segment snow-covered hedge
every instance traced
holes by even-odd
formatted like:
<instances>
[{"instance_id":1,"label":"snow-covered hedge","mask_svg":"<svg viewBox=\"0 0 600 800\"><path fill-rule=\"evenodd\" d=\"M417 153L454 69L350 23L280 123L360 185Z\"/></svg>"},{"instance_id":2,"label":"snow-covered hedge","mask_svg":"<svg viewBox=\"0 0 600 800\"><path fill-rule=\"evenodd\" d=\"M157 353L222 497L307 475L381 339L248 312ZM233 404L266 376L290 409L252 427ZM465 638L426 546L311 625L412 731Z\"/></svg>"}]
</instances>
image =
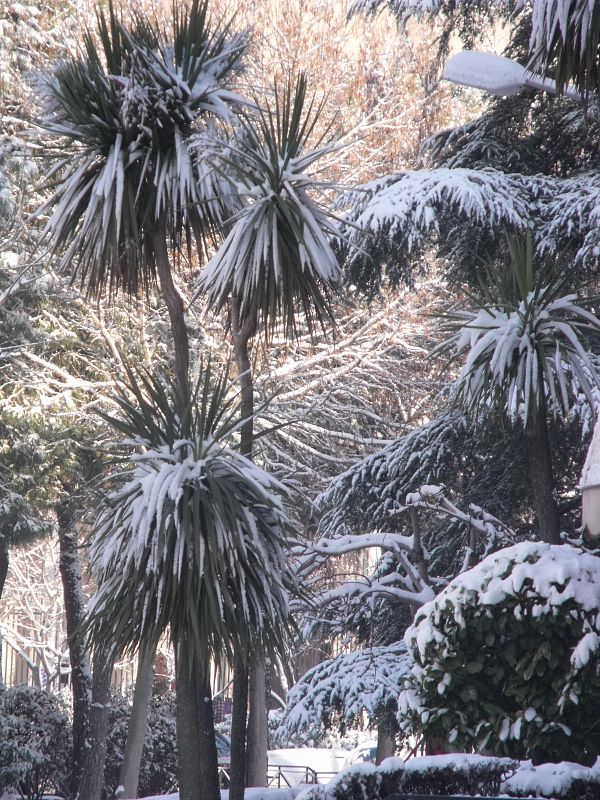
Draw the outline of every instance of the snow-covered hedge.
<instances>
[{"instance_id":1,"label":"snow-covered hedge","mask_svg":"<svg viewBox=\"0 0 600 800\"><path fill-rule=\"evenodd\" d=\"M313 787L300 796L297 800L381 800L396 792L420 794L455 795L497 795L503 779L514 773L518 767L518 763L510 760L475 755L459 754L455 755L416 758L405 762L398 758L386 759L380 767L370 764L361 764L346 769L324 786Z\"/></svg>"},{"instance_id":2,"label":"snow-covered hedge","mask_svg":"<svg viewBox=\"0 0 600 800\"><path fill-rule=\"evenodd\" d=\"M410 685L399 699L399 721L406 726L408 718L415 729L450 742L459 749L476 749L516 758L532 758L538 763L567 759L581 763L593 764L600 749L600 655L600 559L570 546L527 542L499 551L452 581L433 601L421 607L405 638L415 659Z\"/></svg>"},{"instance_id":3,"label":"snow-covered hedge","mask_svg":"<svg viewBox=\"0 0 600 800\"><path fill-rule=\"evenodd\" d=\"M567 762L534 766L529 762L520 763L509 759L466 754L452 754L411 759L407 762L397 758L386 759L380 767L369 764L361 764L346 769L325 786L314 786L302 793L296 800L384 800L387 796L396 792L420 794L447 795L457 794L468 796L480 795L522 798L533 797L545 797L554 800L600 800L600 765L590 768Z\"/></svg>"}]
</instances>

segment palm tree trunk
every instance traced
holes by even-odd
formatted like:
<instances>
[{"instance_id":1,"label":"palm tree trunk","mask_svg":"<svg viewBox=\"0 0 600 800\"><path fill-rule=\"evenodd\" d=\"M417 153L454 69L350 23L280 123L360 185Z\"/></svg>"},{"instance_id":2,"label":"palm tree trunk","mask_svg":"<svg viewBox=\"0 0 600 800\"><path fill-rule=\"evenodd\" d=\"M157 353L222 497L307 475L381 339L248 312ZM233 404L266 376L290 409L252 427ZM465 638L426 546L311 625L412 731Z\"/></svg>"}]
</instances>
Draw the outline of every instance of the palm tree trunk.
<instances>
[{"instance_id":1,"label":"palm tree trunk","mask_svg":"<svg viewBox=\"0 0 600 800\"><path fill-rule=\"evenodd\" d=\"M539 403L531 402L525 428L530 480L538 522L539 535L541 539L552 544L560 544L560 519L556 502L553 492L554 488L554 482L551 451L547 421L547 412L545 395L540 391ZM541 375L539 386L543 386Z\"/></svg>"},{"instance_id":2,"label":"palm tree trunk","mask_svg":"<svg viewBox=\"0 0 600 800\"><path fill-rule=\"evenodd\" d=\"M120 800L124 800L137 797L138 784L143 750L152 695L156 650L154 646L141 646L140 651L135 686L131 711L127 732L127 737L119 779L119 786L115 796Z\"/></svg>"},{"instance_id":3,"label":"palm tree trunk","mask_svg":"<svg viewBox=\"0 0 600 800\"><path fill-rule=\"evenodd\" d=\"M230 800L243 800L246 781L246 764L248 763L248 772L255 776L254 764L262 757L257 751L254 742L248 741L248 754L246 750L246 720L248 700L248 654L236 652L234 667L234 692L232 712L232 731ZM254 404L252 367L249 352L249 342L255 331L255 321L251 319L241 322L238 299L234 294L231 305L231 319L234 354L240 385L240 412L242 423L240 430L240 450L247 458L252 458L254 431L253 424ZM256 695L254 691L251 700L251 708L255 708ZM261 702L264 708L264 690L261 697ZM266 781L266 749L265 751L265 783Z\"/></svg>"},{"instance_id":4,"label":"palm tree trunk","mask_svg":"<svg viewBox=\"0 0 600 800\"><path fill-rule=\"evenodd\" d=\"M173 279L166 236L166 225L163 216L158 221L156 227L150 234L151 244L161 289L169 315L174 345L176 373L181 393L187 390L189 366L189 339L185 319L185 307L183 297L175 285Z\"/></svg>"},{"instance_id":5,"label":"palm tree trunk","mask_svg":"<svg viewBox=\"0 0 600 800\"><path fill-rule=\"evenodd\" d=\"M237 652L234 663L234 674L231 731L230 770L229 800L243 800L246 780L246 734L248 691L248 674L246 653L242 654Z\"/></svg>"},{"instance_id":6,"label":"palm tree trunk","mask_svg":"<svg viewBox=\"0 0 600 800\"><path fill-rule=\"evenodd\" d=\"M0 600L2 597L9 567L9 551L5 537L0 537Z\"/></svg>"},{"instance_id":7,"label":"palm tree trunk","mask_svg":"<svg viewBox=\"0 0 600 800\"><path fill-rule=\"evenodd\" d=\"M56 508L60 552L59 567L63 589L67 635L71 672L72 703L73 711L72 736L72 764L70 782L74 794L80 782L86 757L86 742L90 711L91 678L84 639L78 633L85 617L85 604L82 589L81 564L77 543L77 534L71 500L67 498L58 504Z\"/></svg>"},{"instance_id":8,"label":"palm tree trunk","mask_svg":"<svg viewBox=\"0 0 600 800\"><path fill-rule=\"evenodd\" d=\"M78 792L78 800L101 800L103 789L109 717L110 686L113 664L113 659L96 653L94 657L92 685L92 703L90 711L89 730L87 744L86 757Z\"/></svg>"},{"instance_id":9,"label":"palm tree trunk","mask_svg":"<svg viewBox=\"0 0 600 800\"><path fill-rule=\"evenodd\" d=\"M264 653L254 659L250 669L249 684L249 697L250 703L248 721L247 785L251 787L267 786L268 760L268 731L266 669Z\"/></svg>"},{"instance_id":10,"label":"palm tree trunk","mask_svg":"<svg viewBox=\"0 0 600 800\"><path fill-rule=\"evenodd\" d=\"M180 800L220 800L220 795L212 704L209 681L197 660L192 658L188 642L184 639L175 642L176 656L176 712L179 794Z\"/></svg>"}]
</instances>

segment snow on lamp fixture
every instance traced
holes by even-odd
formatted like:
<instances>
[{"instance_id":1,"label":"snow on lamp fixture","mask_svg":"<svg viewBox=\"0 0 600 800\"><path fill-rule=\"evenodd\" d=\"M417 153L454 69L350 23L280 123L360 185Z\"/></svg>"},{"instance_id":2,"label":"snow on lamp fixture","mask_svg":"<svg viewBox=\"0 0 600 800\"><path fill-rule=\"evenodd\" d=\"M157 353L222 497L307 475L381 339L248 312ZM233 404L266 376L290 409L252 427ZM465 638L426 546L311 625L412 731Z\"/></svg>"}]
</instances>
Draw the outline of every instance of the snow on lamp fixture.
<instances>
[{"instance_id":1,"label":"snow on lamp fixture","mask_svg":"<svg viewBox=\"0 0 600 800\"><path fill-rule=\"evenodd\" d=\"M557 92L556 83L552 80L531 72L521 65L511 59L491 53L472 51L463 51L450 57L446 63L442 74L442 78L451 82L479 89L498 96L509 96L517 93L525 88L532 88L549 91L553 93ZM565 88L564 94L573 98L580 99L580 94L570 88Z\"/></svg>"}]
</instances>

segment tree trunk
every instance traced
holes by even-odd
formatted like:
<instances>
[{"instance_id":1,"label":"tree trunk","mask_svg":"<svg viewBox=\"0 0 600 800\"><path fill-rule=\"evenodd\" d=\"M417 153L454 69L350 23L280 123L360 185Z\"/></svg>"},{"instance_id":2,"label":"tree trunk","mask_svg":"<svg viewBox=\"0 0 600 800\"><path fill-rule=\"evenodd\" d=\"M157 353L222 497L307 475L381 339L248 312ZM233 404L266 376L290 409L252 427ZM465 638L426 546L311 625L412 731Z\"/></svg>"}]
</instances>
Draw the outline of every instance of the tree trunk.
<instances>
[{"instance_id":1,"label":"tree trunk","mask_svg":"<svg viewBox=\"0 0 600 800\"><path fill-rule=\"evenodd\" d=\"M248 691L248 675L246 659L246 655L238 652L235 657L232 712L230 764L230 775L229 796L230 800L243 800L246 780L246 734Z\"/></svg>"},{"instance_id":2,"label":"tree trunk","mask_svg":"<svg viewBox=\"0 0 600 800\"><path fill-rule=\"evenodd\" d=\"M193 658L187 641L183 639L175 643L176 655L176 712L179 794L180 800L220 800L220 795L211 693L209 681L197 659Z\"/></svg>"},{"instance_id":3,"label":"tree trunk","mask_svg":"<svg viewBox=\"0 0 600 800\"><path fill-rule=\"evenodd\" d=\"M119 786L116 793L117 800L124 800L137 797L139 776L152 694L156 648L141 646L140 651L135 686L124 754L119 776Z\"/></svg>"},{"instance_id":4,"label":"tree trunk","mask_svg":"<svg viewBox=\"0 0 600 800\"><path fill-rule=\"evenodd\" d=\"M537 517L539 534L541 539L552 544L560 544L560 519L556 502L553 492L554 484L552 460L547 421L547 413L545 397L542 391L538 404L532 399L527 418L525 428L530 480Z\"/></svg>"},{"instance_id":5,"label":"tree trunk","mask_svg":"<svg viewBox=\"0 0 600 800\"><path fill-rule=\"evenodd\" d=\"M9 549L5 537L0 537L0 600L2 597L9 567Z\"/></svg>"},{"instance_id":6,"label":"tree trunk","mask_svg":"<svg viewBox=\"0 0 600 800\"><path fill-rule=\"evenodd\" d=\"M166 227L163 218L158 221L156 229L150 235L152 248L161 289L169 315L174 345L176 373L180 391L186 392L188 384L189 360L189 341L185 318L185 307L182 295L174 284L166 239Z\"/></svg>"},{"instance_id":7,"label":"tree trunk","mask_svg":"<svg viewBox=\"0 0 600 800\"><path fill-rule=\"evenodd\" d=\"M85 603L82 588L81 563L78 551L76 530L71 499L67 498L56 506L60 554L59 563L63 591L71 673L72 702L73 712L72 735L72 763L69 788L74 796L81 780L86 754L86 747L90 710L91 679L85 642L79 632L85 616Z\"/></svg>"},{"instance_id":8,"label":"tree trunk","mask_svg":"<svg viewBox=\"0 0 600 800\"><path fill-rule=\"evenodd\" d=\"M0 600L1 600L8 572L9 564L9 552L5 537L0 535ZM4 676L2 672L2 665L3 643L1 633L0 635L0 687L4 686Z\"/></svg>"},{"instance_id":9,"label":"tree trunk","mask_svg":"<svg viewBox=\"0 0 600 800\"><path fill-rule=\"evenodd\" d=\"M250 670L249 685L249 698L250 702L248 724L248 760L247 785L251 787L267 786L268 746L268 726L266 674L266 667L264 653L260 656L254 659Z\"/></svg>"},{"instance_id":10,"label":"tree trunk","mask_svg":"<svg viewBox=\"0 0 600 800\"><path fill-rule=\"evenodd\" d=\"M395 753L395 738L390 729L389 725L381 723L377 729L377 744L375 761L376 765L380 765L383 760L394 755Z\"/></svg>"},{"instance_id":11,"label":"tree trunk","mask_svg":"<svg viewBox=\"0 0 600 800\"><path fill-rule=\"evenodd\" d=\"M92 685L92 702L90 713L86 756L78 793L79 800L101 800L104 780L104 773L109 717L110 685L112 673L113 659L96 653L94 657Z\"/></svg>"},{"instance_id":12,"label":"tree trunk","mask_svg":"<svg viewBox=\"0 0 600 800\"><path fill-rule=\"evenodd\" d=\"M238 696L234 695L234 702L232 712L232 736L235 728L235 753L232 740L230 800L243 800L246 781L246 763L253 778L257 779L255 767L263 762L263 753L258 749L260 742L249 736L247 753L246 751L246 718L248 691L248 667L247 654L237 654L234 667L234 693L237 685ZM252 316L245 320L240 319L238 297L233 295L231 305L231 319L234 354L240 386L240 412L242 423L240 430L240 452L248 458L252 458L254 433L253 422L254 407L252 367L249 352L249 342L255 331L256 324ZM250 707L258 713L257 698L253 687L250 700ZM264 706L264 688L258 691L266 720L266 710ZM266 746L264 752L264 779L266 784ZM261 783L253 785L265 785Z\"/></svg>"}]
</instances>

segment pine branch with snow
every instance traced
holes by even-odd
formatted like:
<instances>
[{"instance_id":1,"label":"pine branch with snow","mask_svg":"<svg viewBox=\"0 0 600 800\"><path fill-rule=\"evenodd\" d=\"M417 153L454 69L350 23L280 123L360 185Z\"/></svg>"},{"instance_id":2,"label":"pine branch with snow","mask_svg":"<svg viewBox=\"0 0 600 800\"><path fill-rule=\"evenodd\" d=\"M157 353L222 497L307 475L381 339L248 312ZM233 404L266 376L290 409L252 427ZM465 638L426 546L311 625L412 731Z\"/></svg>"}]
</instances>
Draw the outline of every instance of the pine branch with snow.
<instances>
[{"instance_id":1,"label":"pine branch with snow","mask_svg":"<svg viewBox=\"0 0 600 800\"><path fill-rule=\"evenodd\" d=\"M286 740L296 734L322 726L339 728L343 732L346 727L375 727L378 721L396 713L398 696L413 663L403 641L386 647L373 647L342 654L335 658L325 660L308 671L289 692L286 710L281 719L277 733L281 739Z\"/></svg>"}]
</instances>

